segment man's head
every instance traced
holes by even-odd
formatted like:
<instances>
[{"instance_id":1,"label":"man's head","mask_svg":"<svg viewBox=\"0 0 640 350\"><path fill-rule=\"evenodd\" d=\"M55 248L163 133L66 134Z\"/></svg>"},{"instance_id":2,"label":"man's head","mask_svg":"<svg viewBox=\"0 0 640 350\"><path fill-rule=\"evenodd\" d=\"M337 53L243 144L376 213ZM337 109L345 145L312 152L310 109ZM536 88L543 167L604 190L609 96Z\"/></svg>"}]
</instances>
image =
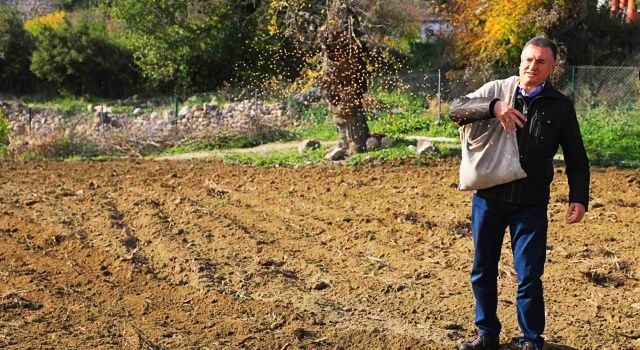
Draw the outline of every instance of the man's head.
<instances>
[{"instance_id":1,"label":"man's head","mask_svg":"<svg viewBox=\"0 0 640 350\"><path fill-rule=\"evenodd\" d=\"M520 84L527 90L537 87L547 80L555 68L557 55L557 48L554 42L544 37L539 36L528 41L524 47L521 56L521 61L519 69L520 80Z\"/></svg>"}]
</instances>

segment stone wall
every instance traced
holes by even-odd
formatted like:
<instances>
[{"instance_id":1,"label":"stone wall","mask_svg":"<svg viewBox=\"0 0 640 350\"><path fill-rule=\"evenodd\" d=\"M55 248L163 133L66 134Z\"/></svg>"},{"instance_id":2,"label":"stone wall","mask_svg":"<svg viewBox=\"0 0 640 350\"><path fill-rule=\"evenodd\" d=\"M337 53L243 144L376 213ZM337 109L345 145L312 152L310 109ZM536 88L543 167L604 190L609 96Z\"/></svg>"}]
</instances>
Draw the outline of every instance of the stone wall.
<instances>
[{"instance_id":1,"label":"stone wall","mask_svg":"<svg viewBox=\"0 0 640 350\"><path fill-rule=\"evenodd\" d=\"M93 112L78 116L68 117L54 110L32 110L31 123L29 128L29 108L21 104L12 105L0 102L0 106L9 118L11 131L10 140L11 144L40 143L55 137L73 137L90 140L99 140L107 135L116 133L124 138L153 142L165 142L169 139L177 140L191 136L240 134L250 136L259 136L271 130L287 128L292 126L293 120L285 113L282 105L278 103L270 104L248 100L239 102L229 103L221 106L214 102L182 106L176 118L174 110L167 109L142 112L138 109L131 113L114 113L112 106L88 106Z\"/></svg>"}]
</instances>

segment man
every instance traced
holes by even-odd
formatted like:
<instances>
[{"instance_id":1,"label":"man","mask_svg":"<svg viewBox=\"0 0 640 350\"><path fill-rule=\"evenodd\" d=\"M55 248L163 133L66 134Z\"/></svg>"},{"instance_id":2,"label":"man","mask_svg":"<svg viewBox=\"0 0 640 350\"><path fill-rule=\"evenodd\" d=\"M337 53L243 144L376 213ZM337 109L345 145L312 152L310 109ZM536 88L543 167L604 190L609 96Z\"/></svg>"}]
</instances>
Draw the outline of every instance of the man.
<instances>
[{"instance_id":1,"label":"man","mask_svg":"<svg viewBox=\"0 0 640 350\"><path fill-rule=\"evenodd\" d=\"M497 315L497 281L500 253L506 227L510 227L510 235L518 286L516 300L517 317L522 334L519 340L520 349L532 350L542 348L545 319L542 278L546 254L547 230L548 226L547 209L550 193L550 186L554 173L552 161L559 147L562 146L569 185L569 203L566 220L569 225L580 222L588 207L589 177L589 163L584 147L572 101L556 90L548 80L556 65L557 47L551 40L543 37L535 37L526 43L522 51L518 77L509 78L515 88L514 106L490 95L505 87L509 79L490 82L474 93L454 100L450 109L450 117L460 125L477 121L494 118L506 129L516 134L521 166L528 176L519 180L476 191L472 200L472 233L474 249L471 283L476 303L475 322L479 336L460 345L460 350L498 349L501 325Z\"/></svg>"}]
</instances>

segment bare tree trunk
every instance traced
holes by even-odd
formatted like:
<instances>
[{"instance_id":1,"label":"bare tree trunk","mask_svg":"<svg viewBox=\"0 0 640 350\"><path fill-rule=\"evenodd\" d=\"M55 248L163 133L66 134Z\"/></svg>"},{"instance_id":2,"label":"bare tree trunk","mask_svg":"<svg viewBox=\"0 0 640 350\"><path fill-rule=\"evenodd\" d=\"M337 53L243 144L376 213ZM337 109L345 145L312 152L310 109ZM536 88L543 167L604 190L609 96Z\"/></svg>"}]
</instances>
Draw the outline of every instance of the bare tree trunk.
<instances>
[{"instance_id":1,"label":"bare tree trunk","mask_svg":"<svg viewBox=\"0 0 640 350\"><path fill-rule=\"evenodd\" d=\"M327 94L333 119L339 129L340 137L339 146L351 153L358 153L364 151L369 132L363 106L363 99L367 89L367 79L368 75L365 58L367 53L365 45L360 41L362 34L358 18L354 11L350 9L346 0L333 0L329 6L326 22L323 29L321 41L323 52L323 69L322 84Z\"/></svg>"}]
</instances>

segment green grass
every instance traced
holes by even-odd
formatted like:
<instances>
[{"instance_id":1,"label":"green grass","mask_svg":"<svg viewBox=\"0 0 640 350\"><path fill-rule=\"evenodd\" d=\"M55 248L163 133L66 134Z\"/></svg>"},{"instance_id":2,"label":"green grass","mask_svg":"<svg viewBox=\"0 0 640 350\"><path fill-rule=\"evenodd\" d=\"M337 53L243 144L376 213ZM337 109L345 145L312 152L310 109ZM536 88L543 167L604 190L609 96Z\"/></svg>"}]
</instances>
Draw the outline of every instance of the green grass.
<instances>
[{"instance_id":1,"label":"green grass","mask_svg":"<svg viewBox=\"0 0 640 350\"><path fill-rule=\"evenodd\" d=\"M336 127L333 123L325 122L324 123L312 125L307 126L293 129L292 132L296 135L296 139L302 140L309 139L314 139L319 141L323 141L338 140L338 132Z\"/></svg>"},{"instance_id":2,"label":"green grass","mask_svg":"<svg viewBox=\"0 0 640 350\"><path fill-rule=\"evenodd\" d=\"M438 121L436 116L432 112L427 109L426 99L409 93L378 91L371 94L375 107L367 111L367 115L369 127L372 133L380 133L392 136L412 135L429 136L434 136L457 137L458 134L457 127L448 117L443 117L443 121Z\"/></svg>"},{"instance_id":3,"label":"green grass","mask_svg":"<svg viewBox=\"0 0 640 350\"><path fill-rule=\"evenodd\" d=\"M253 136L239 135L241 134L214 136L197 139L184 139L179 145L166 149L157 155L171 155L202 151L209 151L222 149L243 148L248 148L258 146L267 143L279 141L289 141L297 138L295 134L286 130L272 130L261 135Z\"/></svg>"},{"instance_id":4,"label":"green grass","mask_svg":"<svg viewBox=\"0 0 640 350\"><path fill-rule=\"evenodd\" d=\"M239 165L262 166L277 166L290 167L308 164L308 165L321 163L327 151L327 147L322 147L315 150L309 150L302 153L299 153L297 149L281 150L264 153L244 153L236 152L223 156L223 162L227 164Z\"/></svg>"},{"instance_id":5,"label":"green grass","mask_svg":"<svg viewBox=\"0 0 640 350\"><path fill-rule=\"evenodd\" d=\"M324 157L328 150L327 146L314 150L310 150L300 154L297 149L281 150L264 153L253 152L247 153L233 152L223 156L223 162L227 164L237 165L260 166L272 166L291 167L305 165L315 165L325 163ZM391 148L362 153L353 155L347 159L346 164L351 165L356 165L368 163L376 164L385 162L401 160L409 160L413 161L417 164L422 164L429 161L452 153L452 149L446 146L436 145L438 153L420 156L412 152L408 147L410 145L416 145L416 140L398 139Z\"/></svg>"},{"instance_id":6,"label":"green grass","mask_svg":"<svg viewBox=\"0 0 640 350\"><path fill-rule=\"evenodd\" d=\"M390 92L375 92L370 95L374 107L365 112L367 117L370 133L379 133L396 137L408 135L458 137L457 125L448 118L444 118L441 122L426 108L424 100L410 94ZM335 140L339 137L335 125L331 122L330 113L325 102L304 107L298 107L297 113L303 126L292 131L301 139Z\"/></svg>"},{"instance_id":7,"label":"green grass","mask_svg":"<svg viewBox=\"0 0 640 350\"><path fill-rule=\"evenodd\" d=\"M584 142L591 164L602 166L640 167L640 111L636 110L630 111L626 110L612 109L605 107L599 107L585 113L579 120Z\"/></svg>"}]
</instances>

